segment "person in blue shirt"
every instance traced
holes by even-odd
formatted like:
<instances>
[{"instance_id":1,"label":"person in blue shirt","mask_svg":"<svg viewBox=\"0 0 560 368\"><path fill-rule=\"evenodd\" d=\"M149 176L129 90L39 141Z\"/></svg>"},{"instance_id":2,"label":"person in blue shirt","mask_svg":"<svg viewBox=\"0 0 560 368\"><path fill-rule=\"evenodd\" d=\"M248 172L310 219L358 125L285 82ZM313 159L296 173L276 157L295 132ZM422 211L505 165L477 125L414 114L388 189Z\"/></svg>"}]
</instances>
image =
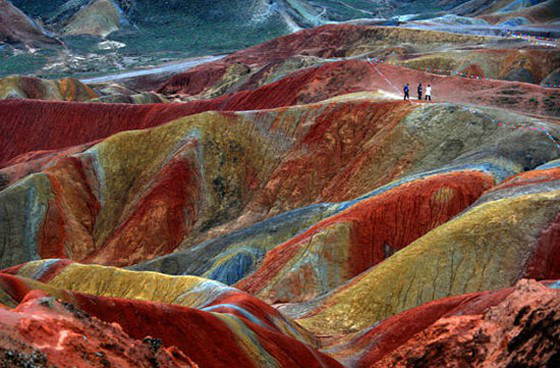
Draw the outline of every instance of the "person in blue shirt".
<instances>
[{"instance_id":1,"label":"person in blue shirt","mask_svg":"<svg viewBox=\"0 0 560 368\"><path fill-rule=\"evenodd\" d=\"M422 100L422 85L421 82L418 86L418 100Z\"/></svg>"},{"instance_id":2,"label":"person in blue shirt","mask_svg":"<svg viewBox=\"0 0 560 368\"><path fill-rule=\"evenodd\" d=\"M404 100L410 100L409 93L409 84L407 83L404 87Z\"/></svg>"}]
</instances>

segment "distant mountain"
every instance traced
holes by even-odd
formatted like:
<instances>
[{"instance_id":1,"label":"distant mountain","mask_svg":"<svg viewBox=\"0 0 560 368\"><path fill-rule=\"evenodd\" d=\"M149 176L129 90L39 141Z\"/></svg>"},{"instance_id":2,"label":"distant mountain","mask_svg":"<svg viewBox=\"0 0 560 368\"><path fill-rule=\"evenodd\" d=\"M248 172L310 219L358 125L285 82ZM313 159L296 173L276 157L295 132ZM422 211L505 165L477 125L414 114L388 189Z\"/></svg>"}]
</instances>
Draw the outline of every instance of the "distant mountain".
<instances>
[{"instance_id":1,"label":"distant mountain","mask_svg":"<svg viewBox=\"0 0 560 368\"><path fill-rule=\"evenodd\" d=\"M20 10L14 6L9 2L5 0L0 0L0 43L9 44L18 44L25 45L29 47L43 47L47 45L60 44L60 42L46 32L46 30Z\"/></svg>"},{"instance_id":2,"label":"distant mountain","mask_svg":"<svg viewBox=\"0 0 560 368\"><path fill-rule=\"evenodd\" d=\"M332 23L348 21L395 25L419 21L433 20L447 25L478 24L501 24L505 26L550 22L558 18L560 11L560 0L436 0L216 0L212 1L202 0L51 0L1 0L0 5L4 10L0 15L0 75L17 74L34 74L52 77L87 75L160 63L164 61L202 55L228 53L301 29ZM41 51L30 56L18 51L41 48ZM58 52L48 48L44 51L45 45L59 45ZM444 18L450 15L460 15L468 19Z\"/></svg>"}]
</instances>

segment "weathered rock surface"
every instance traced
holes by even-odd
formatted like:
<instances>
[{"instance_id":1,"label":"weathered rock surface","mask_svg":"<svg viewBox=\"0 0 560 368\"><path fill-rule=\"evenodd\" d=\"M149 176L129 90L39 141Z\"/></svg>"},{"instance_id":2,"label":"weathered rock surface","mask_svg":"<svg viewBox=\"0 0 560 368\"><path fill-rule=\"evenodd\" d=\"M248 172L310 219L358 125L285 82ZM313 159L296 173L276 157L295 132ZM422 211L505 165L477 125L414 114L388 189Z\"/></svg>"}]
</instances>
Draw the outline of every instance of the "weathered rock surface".
<instances>
[{"instance_id":1,"label":"weathered rock surface","mask_svg":"<svg viewBox=\"0 0 560 368\"><path fill-rule=\"evenodd\" d=\"M47 295L38 291L33 291L15 309L0 309L0 364L5 367L55 367L72 366L77 367L108 366L131 367L175 367L194 368L199 366L174 347L161 347L161 340L147 338L142 341L130 337L119 325L102 321L79 310L69 303L62 303Z\"/></svg>"},{"instance_id":2,"label":"weathered rock surface","mask_svg":"<svg viewBox=\"0 0 560 368\"><path fill-rule=\"evenodd\" d=\"M58 46L62 43L47 33L40 25L35 22L24 13L6 0L0 0L0 44L2 43L27 46L32 48L54 46Z\"/></svg>"},{"instance_id":3,"label":"weathered rock surface","mask_svg":"<svg viewBox=\"0 0 560 368\"><path fill-rule=\"evenodd\" d=\"M66 78L58 80L47 80L38 78L21 76L12 76L0 79L0 99L26 99L41 100L64 101L72 101L81 102L96 98L99 96L93 89L77 80L70 78Z\"/></svg>"},{"instance_id":4,"label":"weathered rock surface","mask_svg":"<svg viewBox=\"0 0 560 368\"><path fill-rule=\"evenodd\" d=\"M560 292L533 281L521 280L509 296L498 304L484 310L479 314L466 313L462 314L455 313L439 319L428 328L413 337L387 357L371 367L424 367L435 366L458 367L500 367L513 366L536 367L554 367L560 364L560 353L557 343L560 333L560 320L558 313L560 306Z\"/></svg>"},{"instance_id":5,"label":"weathered rock surface","mask_svg":"<svg viewBox=\"0 0 560 368\"><path fill-rule=\"evenodd\" d=\"M172 346L178 356L188 356L197 366L226 367L232 366L255 367L267 366L294 367L342 367L339 363L316 350L316 341L299 327L279 314L276 310L255 298L215 282L193 277L172 277L151 273L140 273L96 266L86 266L57 262L44 262L25 265L17 270L7 271L48 280L48 284L0 273L0 296L3 303L18 304L30 290L41 290L75 306L77 313L81 310L99 319L117 326L123 333L152 345L157 353L160 346ZM200 309L182 307L185 305Z\"/></svg>"},{"instance_id":6,"label":"weathered rock surface","mask_svg":"<svg viewBox=\"0 0 560 368\"><path fill-rule=\"evenodd\" d=\"M529 181L521 187L509 188L507 182L484 195L469 209L445 224L428 233L382 263L328 294L323 298L284 309L286 313L299 318L300 324L314 331L320 326L320 331L335 334L355 332L389 316L439 298L472 292L513 286L521 277L555 278L558 273L557 263L551 255L557 248L557 212L558 188L557 172L551 173L547 170L536 170L540 180L535 182Z\"/></svg>"},{"instance_id":7,"label":"weathered rock surface","mask_svg":"<svg viewBox=\"0 0 560 368\"><path fill-rule=\"evenodd\" d=\"M410 29L337 24L292 34L199 66L164 83L159 94L113 84L84 85L75 80L43 80L17 76L0 81L0 119L0 270L0 314L0 365L45 366L151 366L234 367L498 367L552 367L559 364L557 313L560 239L560 110L555 89L524 82L540 83L559 67L558 52L522 37L486 37L427 31L431 27L477 29L499 35L498 20L514 26L531 23L524 16L547 21L536 10L551 9L555 2L439 0L435 19L408 18ZM49 2L50 24L66 25L69 33L93 32L103 37L129 20L142 21L141 9L162 13L153 2L89 0L67 3ZM364 2L344 11L340 1L321 12L320 4L289 0L274 3L284 11L297 8L303 23L363 11ZM402 101L402 85L431 84L433 101ZM231 10L243 4L219 0L228 10L204 14L205 20L231 22ZM417 1L387 2L375 11L386 12L392 5L417 9ZM184 1L168 1L158 5L182 15ZM209 8L207 2L188 2L195 12ZM385 63L367 62L366 56L384 57ZM453 9L464 16L444 16L443 9ZM450 71L479 77L445 76ZM90 38L78 36L72 42L89 42ZM234 15L245 20L250 11Z\"/></svg>"},{"instance_id":8,"label":"weathered rock surface","mask_svg":"<svg viewBox=\"0 0 560 368\"><path fill-rule=\"evenodd\" d=\"M446 220L467 206L493 182L559 157L544 133L528 129L538 121L529 123L523 131L505 130L491 122L490 116L445 105L414 106L404 102L378 102L371 100L351 99L273 110L236 113L206 113L192 116L149 130L125 132L99 143L59 152L43 153L20 158L1 172L6 182L15 182L0 193L5 219L0 224L7 236L2 243L2 265L6 267L38 258L70 258L78 261L125 266L170 253L178 248L189 249L198 243L225 235L291 210L324 202L351 201L409 173L440 169L462 155L472 156L443 171L463 172L469 163L491 172L493 177L477 179L457 191L457 201L450 200L450 214L445 206L430 215L420 234L445 220L436 220L443 215ZM147 268L172 273L192 273L230 283L244 277L267 252L312 224L303 227L292 225L265 243L257 241L251 250L238 243L240 254L233 254L234 245L220 241L194 248L205 253L197 262L158 260ZM350 206L354 202L317 206L312 212L316 221ZM235 273L236 261L244 265L236 278L219 270L219 264ZM351 266L351 276L373 264L364 260L365 264ZM464 122L463 128L448 130L452 121ZM142 106L143 112L156 108L163 110L167 105ZM139 111L120 104L120 111ZM538 149L526 144L531 141L539 142ZM172 270L162 264L180 265ZM500 148L493 147L497 138L501 143ZM410 145L410 137L414 137L416 144ZM330 145L331 138L340 143ZM227 258L234 263L226 267Z\"/></svg>"},{"instance_id":9,"label":"weathered rock surface","mask_svg":"<svg viewBox=\"0 0 560 368\"><path fill-rule=\"evenodd\" d=\"M146 106L138 106L48 103L37 101L0 101L0 166L5 166L9 160L21 154L32 151L58 149L90 142L124 130L150 128L184 116L212 110L235 111L265 109L317 102L348 93L367 91L377 92L381 89L389 92L388 96L392 98L401 94L397 87L413 80L422 80L434 86L434 100L442 98L449 102L470 103L506 108L510 110L559 117L560 111L554 90L526 84L497 81L464 80L458 77L450 78L384 64L374 68L366 61L352 60L329 64L293 73L280 80L251 91L243 91L213 99L192 101L187 103ZM29 138L26 130L21 130L24 125L41 137L50 136L49 140Z\"/></svg>"},{"instance_id":10,"label":"weathered rock surface","mask_svg":"<svg viewBox=\"0 0 560 368\"><path fill-rule=\"evenodd\" d=\"M417 50L430 51L436 44L466 44L473 45L482 44L488 40L484 37L468 36L428 31L424 32L418 30L383 27L374 27L347 25L340 24L320 27L302 31L286 36L237 52L218 61L205 64L173 77L157 91L166 94L172 94L179 93L191 96L203 94L222 80L232 65L240 63L249 67L253 70L258 70L270 63L302 55L324 58L342 58L363 55L395 43L409 42L414 43Z\"/></svg>"},{"instance_id":11,"label":"weathered rock surface","mask_svg":"<svg viewBox=\"0 0 560 368\"><path fill-rule=\"evenodd\" d=\"M361 201L341 212L328 218L309 228L303 233L276 247L266 255L256 272L235 285L270 303L289 302L300 302L326 293L386 259L432 229L446 222L477 199L484 191L493 185L494 179L490 176L476 172L465 172L430 176L399 186L394 189Z\"/></svg>"}]
</instances>

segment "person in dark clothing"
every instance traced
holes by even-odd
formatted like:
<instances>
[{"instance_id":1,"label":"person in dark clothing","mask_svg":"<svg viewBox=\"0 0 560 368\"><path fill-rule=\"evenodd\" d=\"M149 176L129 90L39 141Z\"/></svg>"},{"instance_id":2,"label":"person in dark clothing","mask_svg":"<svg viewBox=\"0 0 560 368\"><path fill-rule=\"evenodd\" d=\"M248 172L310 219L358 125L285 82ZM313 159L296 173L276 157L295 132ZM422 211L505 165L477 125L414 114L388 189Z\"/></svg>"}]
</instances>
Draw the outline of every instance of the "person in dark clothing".
<instances>
[{"instance_id":1,"label":"person in dark clothing","mask_svg":"<svg viewBox=\"0 0 560 368\"><path fill-rule=\"evenodd\" d=\"M409 93L409 84L407 83L404 87L404 100L410 100Z\"/></svg>"},{"instance_id":2,"label":"person in dark clothing","mask_svg":"<svg viewBox=\"0 0 560 368\"><path fill-rule=\"evenodd\" d=\"M418 100L422 100L422 84L420 83L418 87Z\"/></svg>"}]
</instances>

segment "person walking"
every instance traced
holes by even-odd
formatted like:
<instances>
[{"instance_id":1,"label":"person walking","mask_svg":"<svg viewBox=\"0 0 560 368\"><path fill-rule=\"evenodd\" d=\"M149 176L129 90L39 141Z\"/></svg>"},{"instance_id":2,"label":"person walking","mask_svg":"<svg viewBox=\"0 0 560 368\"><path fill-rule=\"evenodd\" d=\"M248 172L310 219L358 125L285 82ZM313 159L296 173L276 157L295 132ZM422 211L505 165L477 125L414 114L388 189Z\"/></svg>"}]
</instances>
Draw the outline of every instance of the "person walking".
<instances>
[{"instance_id":1,"label":"person walking","mask_svg":"<svg viewBox=\"0 0 560 368\"><path fill-rule=\"evenodd\" d=\"M422 100L422 85L421 82L418 86L418 100Z\"/></svg>"},{"instance_id":2,"label":"person walking","mask_svg":"<svg viewBox=\"0 0 560 368\"><path fill-rule=\"evenodd\" d=\"M425 100L428 101L429 99L430 103L432 101L431 98L432 89L430 84L428 84L427 88L426 86Z\"/></svg>"},{"instance_id":3,"label":"person walking","mask_svg":"<svg viewBox=\"0 0 560 368\"><path fill-rule=\"evenodd\" d=\"M404 87L404 100L410 100L409 93L409 84L407 83Z\"/></svg>"}]
</instances>

